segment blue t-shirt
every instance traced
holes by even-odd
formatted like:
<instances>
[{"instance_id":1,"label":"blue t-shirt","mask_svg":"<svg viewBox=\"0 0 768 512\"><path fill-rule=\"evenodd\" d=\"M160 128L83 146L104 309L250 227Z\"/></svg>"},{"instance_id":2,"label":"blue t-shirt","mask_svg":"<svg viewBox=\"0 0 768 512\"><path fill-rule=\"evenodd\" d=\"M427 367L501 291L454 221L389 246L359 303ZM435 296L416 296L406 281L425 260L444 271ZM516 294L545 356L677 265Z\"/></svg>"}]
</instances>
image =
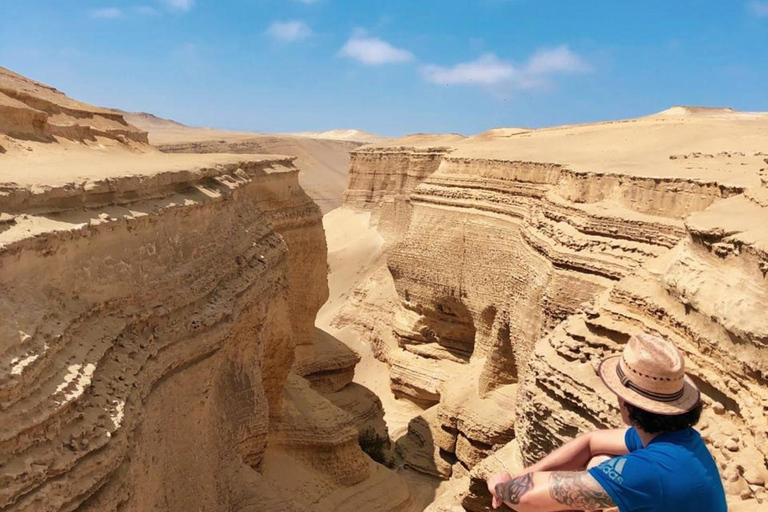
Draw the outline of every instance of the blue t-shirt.
<instances>
[{"instance_id":1,"label":"blue t-shirt","mask_svg":"<svg viewBox=\"0 0 768 512\"><path fill-rule=\"evenodd\" d=\"M656 436L645 448L635 428L629 428L625 435L625 442L630 454L611 459L589 470L589 472L612 498L621 512L727 512L727 507L723 487L716 463L696 430L692 428Z\"/></svg>"}]
</instances>

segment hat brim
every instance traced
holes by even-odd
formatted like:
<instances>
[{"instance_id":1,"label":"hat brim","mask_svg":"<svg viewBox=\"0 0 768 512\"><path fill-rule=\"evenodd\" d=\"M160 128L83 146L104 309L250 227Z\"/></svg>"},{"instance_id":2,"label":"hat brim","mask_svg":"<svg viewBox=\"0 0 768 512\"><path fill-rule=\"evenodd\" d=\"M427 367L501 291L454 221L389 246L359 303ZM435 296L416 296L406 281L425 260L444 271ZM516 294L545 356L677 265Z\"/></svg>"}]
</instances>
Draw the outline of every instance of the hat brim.
<instances>
[{"instance_id":1,"label":"hat brim","mask_svg":"<svg viewBox=\"0 0 768 512\"><path fill-rule=\"evenodd\" d=\"M671 402L662 402L650 399L623 385L618 375L617 370L621 356L608 357L601 362L598 368L598 374L605 385L615 394L630 404L652 413L663 415L677 415L686 413L693 409L700 402L700 392L698 388L687 374L684 378L684 392L680 398Z\"/></svg>"}]
</instances>

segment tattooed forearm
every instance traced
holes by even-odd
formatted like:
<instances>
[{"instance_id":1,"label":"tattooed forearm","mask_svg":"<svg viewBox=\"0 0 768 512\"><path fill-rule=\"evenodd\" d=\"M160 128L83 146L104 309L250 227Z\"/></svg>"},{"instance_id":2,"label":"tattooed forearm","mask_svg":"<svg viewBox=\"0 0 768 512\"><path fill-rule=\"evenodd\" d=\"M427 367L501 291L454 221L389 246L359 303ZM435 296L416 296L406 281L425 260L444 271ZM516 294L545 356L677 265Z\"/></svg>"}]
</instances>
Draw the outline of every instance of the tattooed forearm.
<instances>
[{"instance_id":1,"label":"tattooed forearm","mask_svg":"<svg viewBox=\"0 0 768 512\"><path fill-rule=\"evenodd\" d=\"M552 472L550 478L550 495L554 501L579 510L599 510L616 507L612 499L589 473L583 472Z\"/></svg>"},{"instance_id":2,"label":"tattooed forearm","mask_svg":"<svg viewBox=\"0 0 768 512\"><path fill-rule=\"evenodd\" d=\"M496 494L501 500L507 503L515 505L520 503L520 498L533 487L533 479L531 473L526 473L515 478L507 482L498 483L495 488Z\"/></svg>"}]
</instances>

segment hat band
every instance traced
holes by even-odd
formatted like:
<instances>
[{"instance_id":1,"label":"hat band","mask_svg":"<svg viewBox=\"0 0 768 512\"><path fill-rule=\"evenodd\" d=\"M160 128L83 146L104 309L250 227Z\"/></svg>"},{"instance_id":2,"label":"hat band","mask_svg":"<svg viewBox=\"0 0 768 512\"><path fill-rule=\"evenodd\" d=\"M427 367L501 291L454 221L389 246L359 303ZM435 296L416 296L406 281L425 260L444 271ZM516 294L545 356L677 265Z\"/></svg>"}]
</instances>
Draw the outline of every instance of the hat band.
<instances>
[{"instance_id":1,"label":"hat band","mask_svg":"<svg viewBox=\"0 0 768 512\"><path fill-rule=\"evenodd\" d=\"M628 378L619 365L617 365L616 368L617 374L622 384L626 387L636 392L644 397L655 401L664 402L673 402L679 399L683 396L685 390L683 386L679 391L672 393L658 393L647 390L635 384Z\"/></svg>"}]
</instances>

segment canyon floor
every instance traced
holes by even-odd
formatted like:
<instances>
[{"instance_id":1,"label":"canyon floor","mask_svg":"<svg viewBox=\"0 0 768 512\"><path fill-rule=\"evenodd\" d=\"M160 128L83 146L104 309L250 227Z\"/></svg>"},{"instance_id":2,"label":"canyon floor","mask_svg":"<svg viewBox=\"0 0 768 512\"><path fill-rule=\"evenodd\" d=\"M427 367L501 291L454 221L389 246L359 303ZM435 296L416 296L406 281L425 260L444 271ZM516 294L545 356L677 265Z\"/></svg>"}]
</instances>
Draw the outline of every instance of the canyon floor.
<instances>
[{"instance_id":1,"label":"canyon floor","mask_svg":"<svg viewBox=\"0 0 768 512\"><path fill-rule=\"evenodd\" d=\"M616 403L593 372L600 359L619 352L632 334L647 330L670 339L683 351L706 408L699 428L721 470L731 511L757 512L768 500L768 114L678 106L644 118L538 129L498 128L474 136L418 134L393 140L354 130L289 134L238 133L186 126L153 116L90 106L55 89L0 67L0 510L350 511L470 512L491 510L484 478L498 470L518 471L568 439L590 429L619 426Z\"/></svg>"}]
</instances>

